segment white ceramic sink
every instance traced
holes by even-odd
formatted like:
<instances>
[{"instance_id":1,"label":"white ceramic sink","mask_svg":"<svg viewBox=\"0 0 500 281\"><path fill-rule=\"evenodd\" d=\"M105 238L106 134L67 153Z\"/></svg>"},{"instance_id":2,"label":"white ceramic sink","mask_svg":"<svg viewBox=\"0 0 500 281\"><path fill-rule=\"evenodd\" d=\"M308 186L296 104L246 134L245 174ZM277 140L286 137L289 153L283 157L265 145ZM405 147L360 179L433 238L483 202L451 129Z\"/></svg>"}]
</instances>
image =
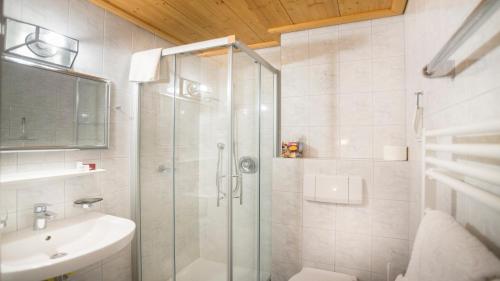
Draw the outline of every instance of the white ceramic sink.
<instances>
[{"instance_id":1,"label":"white ceramic sink","mask_svg":"<svg viewBox=\"0 0 500 281\"><path fill-rule=\"evenodd\" d=\"M1 281L32 281L41 280L77 270L92 264L117 252L129 244L133 237L135 229L135 223L130 220L96 212L92 212L76 217L50 222L47 229L40 231L33 231L31 228L3 235L1 243Z\"/></svg>"}]
</instances>

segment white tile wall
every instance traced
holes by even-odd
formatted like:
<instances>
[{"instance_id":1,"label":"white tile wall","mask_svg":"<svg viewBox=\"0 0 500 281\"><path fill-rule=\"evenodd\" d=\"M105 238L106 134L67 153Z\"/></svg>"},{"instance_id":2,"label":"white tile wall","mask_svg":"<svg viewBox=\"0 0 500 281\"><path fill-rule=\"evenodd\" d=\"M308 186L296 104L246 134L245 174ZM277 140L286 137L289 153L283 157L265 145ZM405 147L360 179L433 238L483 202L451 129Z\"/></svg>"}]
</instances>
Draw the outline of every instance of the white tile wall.
<instances>
[{"instance_id":1,"label":"white tile wall","mask_svg":"<svg viewBox=\"0 0 500 281\"><path fill-rule=\"evenodd\" d=\"M386 262L394 262L392 274L404 271L409 251L409 165L405 162L382 162L384 145L406 145L405 56L405 28L403 16L389 19L377 20L296 32L282 35L281 61L282 77L282 134L285 141L300 139L305 142L305 160L275 159L273 186L273 280L287 280L303 266L308 266L353 274L361 280L379 280L385 276ZM365 202L360 206L327 204L302 200L301 179L304 173L356 175L362 176ZM300 257L281 255L288 250L281 247L298 250ZM295 238L284 241L276 241L284 235Z\"/></svg>"},{"instance_id":2,"label":"white tile wall","mask_svg":"<svg viewBox=\"0 0 500 281\"><path fill-rule=\"evenodd\" d=\"M481 51L483 44L490 39L497 47L499 38L494 38L500 24L500 13L498 12L461 47L457 50L456 63L475 61L454 78L432 79L424 78L421 74L422 69L438 51L480 1L459 1L441 0L437 1L415 0L409 2L405 15L406 37L406 75L407 93L406 97L408 116L413 117L416 100L413 92L424 91L423 105L425 109L424 123L426 128L431 129L477 123L490 120L498 120L500 116L498 105L500 101L500 83L497 77L500 70L500 49L496 47L487 52ZM452 214L458 221L469 229L498 256L500 256L500 215L492 210L465 196L452 192L446 185L440 185L441 190L437 194L435 208ZM410 239L414 238L419 221L420 179L420 143L416 141L414 131L408 125L407 138L410 148L410 201ZM498 138L486 138L481 141L498 144ZM451 157L446 154L441 157ZM472 55L476 51L479 55ZM452 142L451 138L445 141Z\"/></svg>"},{"instance_id":3,"label":"white tile wall","mask_svg":"<svg viewBox=\"0 0 500 281\"><path fill-rule=\"evenodd\" d=\"M313 202L301 199L301 206L294 206L302 209L300 225L296 225L296 212L290 208L273 213L274 223L273 233L276 252L273 256L273 262L283 262L282 266L286 265L292 268L283 272L275 272L275 274L284 274L284 272L295 272L304 266L354 274L361 280L377 280L381 276L385 276L387 262L392 264L391 274L395 275L404 271L409 255L409 211L407 162L388 162L369 160L315 159L275 159L274 188L279 189L283 180L294 184L306 174L328 174L357 175L363 177L364 203L360 205L348 205ZM277 226L287 222L287 231L302 232L302 241L292 240L277 242L277 238L284 230ZM289 190L288 192L273 192L273 203L279 206L289 202L284 193L292 192L293 196L302 196L301 191L293 192L301 183ZM302 259L299 265L292 262L297 257L282 256L286 248L302 247ZM285 169L289 172L279 176L281 169ZM281 280L287 280L290 276L280 276ZM283 213L292 214L288 217L283 217ZM302 166L302 172L297 170Z\"/></svg>"},{"instance_id":4,"label":"white tile wall","mask_svg":"<svg viewBox=\"0 0 500 281\"><path fill-rule=\"evenodd\" d=\"M272 186L273 190L272 197L272 204L273 208L272 213L272 280L287 280L300 269L302 261L302 231L300 226L302 222L302 174L303 164L301 160L296 160L276 158L273 162L273 169Z\"/></svg>"},{"instance_id":5,"label":"white tile wall","mask_svg":"<svg viewBox=\"0 0 500 281\"><path fill-rule=\"evenodd\" d=\"M110 130L111 144L109 150L97 150L35 153L18 153L0 154L1 173L12 173L33 170L48 170L74 167L76 161L96 162L98 167L106 169L106 174L63 180L34 182L29 184L2 186L0 190L1 210L9 210L8 230L13 231L30 226L32 222L32 207L34 203L44 202L52 204L49 209L57 213L57 219L80 214L82 211L73 207L72 201L80 197L101 196L105 199L97 209L104 212L124 217L130 217L129 151L131 119L135 118L130 111L131 85L128 81L129 60L132 51L160 46L170 46L166 42L118 17L103 10L84 0L8 0L3 1L5 15L24 21L40 25L80 40L80 52L75 63L75 70L107 78L113 81L111 101L113 107L120 105L121 110L111 109L111 126ZM130 246L117 254L77 273L71 280L101 280L106 281L131 280L131 261Z\"/></svg>"},{"instance_id":6,"label":"white tile wall","mask_svg":"<svg viewBox=\"0 0 500 281\"><path fill-rule=\"evenodd\" d=\"M382 158L383 145L391 144L396 145L405 145L405 89L404 24L403 17L397 17L391 21L385 20L336 26L285 34L282 37L282 127L284 140L302 139L306 144L305 156L317 158Z\"/></svg>"},{"instance_id":7,"label":"white tile wall","mask_svg":"<svg viewBox=\"0 0 500 281\"><path fill-rule=\"evenodd\" d=\"M371 240L369 235L363 234L355 234L337 231L336 244L337 247L335 252L336 260L336 265L342 267L355 269L359 270L370 271L370 255L367 255L367 249L370 249L371 244Z\"/></svg>"}]
</instances>

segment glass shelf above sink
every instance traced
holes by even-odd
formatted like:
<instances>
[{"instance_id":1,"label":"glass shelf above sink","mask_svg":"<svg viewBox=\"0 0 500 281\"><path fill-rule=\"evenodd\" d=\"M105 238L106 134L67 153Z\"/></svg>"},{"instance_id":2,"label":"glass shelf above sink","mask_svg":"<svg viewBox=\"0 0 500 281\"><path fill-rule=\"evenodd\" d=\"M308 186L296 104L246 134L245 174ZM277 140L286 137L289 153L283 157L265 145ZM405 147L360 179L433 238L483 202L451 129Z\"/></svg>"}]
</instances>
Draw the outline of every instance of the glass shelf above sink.
<instances>
[{"instance_id":1,"label":"glass shelf above sink","mask_svg":"<svg viewBox=\"0 0 500 281\"><path fill-rule=\"evenodd\" d=\"M61 179L82 176L105 172L105 169L88 170L70 169L65 170L43 171L30 172L16 173L4 175L0 175L0 184L17 183L31 181L47 179Z\"/></svg>"}]
</instances>

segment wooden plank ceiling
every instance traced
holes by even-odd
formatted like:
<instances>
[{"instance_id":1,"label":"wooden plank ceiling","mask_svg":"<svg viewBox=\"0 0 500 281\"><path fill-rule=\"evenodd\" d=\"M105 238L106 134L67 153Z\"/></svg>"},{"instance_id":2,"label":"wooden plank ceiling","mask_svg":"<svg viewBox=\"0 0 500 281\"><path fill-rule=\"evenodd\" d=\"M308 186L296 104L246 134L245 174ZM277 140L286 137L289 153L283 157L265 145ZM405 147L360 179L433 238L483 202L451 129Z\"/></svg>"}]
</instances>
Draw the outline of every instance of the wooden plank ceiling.
<instances>
[{"instance_id":1,"label":"wooden plank ceiling","mask_svg":"<svg viewBox=\"0 0 500 281\"><path fill-rule=\"evenodd\" d=\"M404 12L407 0L89 0L92 2L142 27L175 44L183 44L196 42L234 34L240 40L254 48L266 47L279 45L280 33L377 18L399 15Z\"/></svg>"}]
</instances>

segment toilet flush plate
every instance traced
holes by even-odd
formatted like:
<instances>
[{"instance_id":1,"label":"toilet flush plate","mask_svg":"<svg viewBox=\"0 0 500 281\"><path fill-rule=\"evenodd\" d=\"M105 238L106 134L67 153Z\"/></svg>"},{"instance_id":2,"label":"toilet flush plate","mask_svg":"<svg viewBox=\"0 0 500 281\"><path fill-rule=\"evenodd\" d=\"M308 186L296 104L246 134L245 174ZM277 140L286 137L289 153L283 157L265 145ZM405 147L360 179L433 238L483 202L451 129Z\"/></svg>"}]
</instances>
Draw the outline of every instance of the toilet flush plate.
<instances>
[{"instance_id":1,"label":"toilet flush plate","mask_svg":"<svg viewBox=\"0 0 500 281\"><path fill-rule=\"evenodd\" d=\"M342 203L347 204L349 199L349 184L347 176L325 176L321 175L316 177L316 201L325 202L338 203Z\"/></svg>"}]
</instances>

